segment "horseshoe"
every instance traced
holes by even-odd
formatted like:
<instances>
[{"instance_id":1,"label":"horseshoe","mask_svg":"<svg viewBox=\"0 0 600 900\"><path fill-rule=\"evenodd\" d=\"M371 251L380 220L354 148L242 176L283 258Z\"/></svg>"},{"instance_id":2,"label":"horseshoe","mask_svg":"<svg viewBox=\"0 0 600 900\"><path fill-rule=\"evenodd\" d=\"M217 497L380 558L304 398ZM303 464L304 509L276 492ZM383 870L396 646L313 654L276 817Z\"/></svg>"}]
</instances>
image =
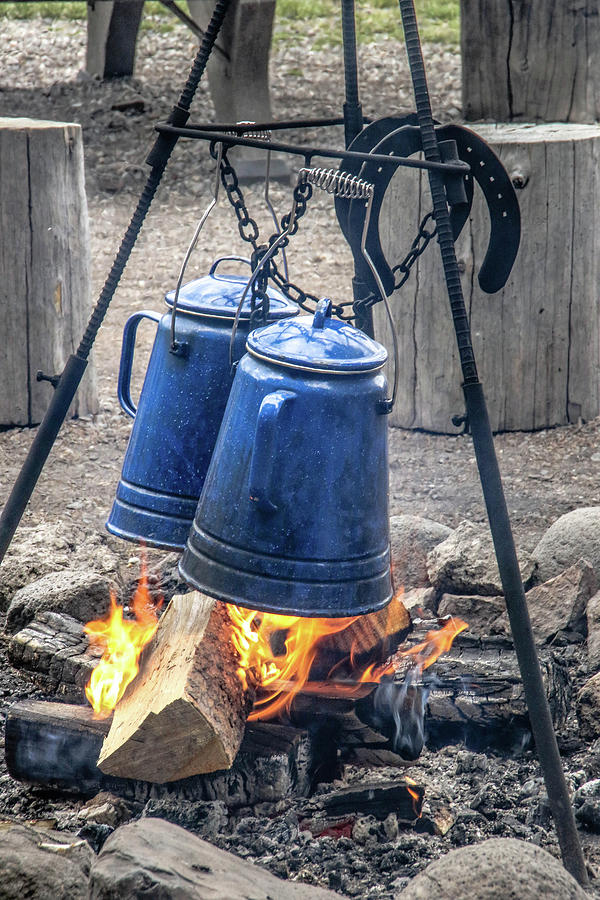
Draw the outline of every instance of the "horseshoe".
<instances>
[{"instance_id":1,"label":"horseshoe","mask_svg":"<svg viewBox=\"0 0 600 900\"><path fill-rule=\"evenodd\" d=\"M473 193L473 181L477 181L486 199L491 222L489 243L484 260L478 275L479 284L486 293L496 293L505 284L514 263L520 242L520 215L517 198L509 177L499 160L487 144L475 133L461 126L452 124L435 128L440 141L455 140L459 158L471 165L471 173L464 178L466 202L451 207L450 218L454 239L458 237L469 215ZM422 150L420 131L416 125L416 115L403 117L388 117L378 120L365 128L352 143L349 149L403 156L409 156ZM374 183L377 189L374 196L367 245L369 253L377 268L386 292L391 294L394 284L394 276L381 247L379 232L379 216L384 195L395 171L392 167L381 167L375 163L346 160L342 163L343 169ZM336 211L341 228L352 249L357 269L362 279L373 282L360 250L360 240L364 218L364 204L359 201L352 201L336 198Z\"/></svg>"}]
</instances>

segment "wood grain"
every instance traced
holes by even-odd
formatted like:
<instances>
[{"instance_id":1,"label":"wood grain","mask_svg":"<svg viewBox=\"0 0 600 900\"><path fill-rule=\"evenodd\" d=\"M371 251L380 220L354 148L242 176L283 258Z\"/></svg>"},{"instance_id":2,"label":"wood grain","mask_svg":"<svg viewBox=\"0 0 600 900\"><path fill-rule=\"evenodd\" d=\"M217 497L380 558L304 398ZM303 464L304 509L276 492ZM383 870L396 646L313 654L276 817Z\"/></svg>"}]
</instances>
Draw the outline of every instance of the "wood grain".
<instances>
[{"instance_id":1,"label":"wood grain","mask_svg":"<svg viewBox=\"0 0 600 900\"><path fill-rule=\"evenodd\" d=\"M244 689L237 674L239 659L231 641L231 623L224 605L195 591L173 597L160 620L158 629L136 677L115 709L110 731L104 743L98 762L99 768L107 774L162 783L228 768L232 765L241 744L247 717L253 702L253 691Z\"/></svg>"},{"instance_id":2,"label":"wood grain","mask_svg":"<svg viewBox=\"0 0 600 900\"><path fill-rule=\"evenodd\" d=\"M600 0L580 0L576 4L553 0L461 0L461 42L463 77L463 112L467 120L594 123L600 118Z\"/></svg>"},{"instance_id":3,"label":"wood grain","mask_svg":"<svg viewBox=\"0 0 600 900\"><path fill-rule=\"evenodd\" d=\"M595 237L600 197L600 127L584 125L502 125L477 125L473 130L490 143L514 181L524 186L517 191L522 219L522 240L515 266L504 289L493 296L481 291L476 278L487 248L489 220L485 201L477 188L470 218L456 244L457 253L480 377L487 397L493 431L531 430L588 420L600 414L600 356L598 294L599 263ZM400 345L400 378L398 402L390 418L393 425L453 434L452 415L464 412L459 365L438 247L433 241L416 265L407 286L391 299ZM391 184L382 206L382 241L388 259L394 263L404 256L411 243L422 215L431 208L427 176L400 169ZM375 306L376 336L392 349L382 305Z\"/></svg>"},{"instance_id":4,"label":"wood grain","mask_svg":"<svg viewBox=\"0 0 600 900\"><path fill-rule=\"evenodd\" d=\"M35 381L38 369L49 375L60 373L69 355L75 351L91 310L89 232L85 191L81 129L79 125L19 118L0 118L0 228L2 235L0 250L0 332L3 337L3 352L0 358L0 425L31 425L39 423L48 405L53 390L49 383ZM98 406L94 366L91 362L70 411L72 416L97 412Z\"/></svg>"}]
</instances>

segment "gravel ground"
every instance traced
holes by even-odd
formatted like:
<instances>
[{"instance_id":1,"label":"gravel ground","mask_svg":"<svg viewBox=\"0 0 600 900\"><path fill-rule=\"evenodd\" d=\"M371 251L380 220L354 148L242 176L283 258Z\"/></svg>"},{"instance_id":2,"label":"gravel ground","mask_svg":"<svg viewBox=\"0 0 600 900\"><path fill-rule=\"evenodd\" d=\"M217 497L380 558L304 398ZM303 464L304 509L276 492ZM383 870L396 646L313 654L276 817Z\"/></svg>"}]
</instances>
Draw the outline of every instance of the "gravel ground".
<instances>
[{"instance_id":1,"label":"gravel ground","mask_svg":"<svg viewBox=\"0 0 600 900\"><path fill-rule=\"evenodd\" d=\"M144 31L139 42L137 77L106 85L81 74L85 49L85 29L78 23L3 20L3 41L0 50L0 114L82 122L92 245L94 295L99 291L134 206L144 174L143 158L153 139L153 124L168 115L194 55L194 41L182 26L165 35ZM116 404L116 383L121 333L126 316L141 308L161 309L163 294L174 285L184 249L210 193L211 168L203 147L180 141L96 344L101 411L95 418L66 423L24 518L26 524L63 519L79 527L83 535L104 528L130 429L130 422ZM518 547L529 551L552 521L572 508L600 504L598 435L600 419L576 426L528 434L500 434L496 442ZM556 851L553 836L544 830L537 787L527 796L515 793L514 810L482 818L481 784L505 782L514 788L531 778L537 767L529 755L513 762L458 760L454 749L424 757L419 777L430 778L437 791L457 790L465 810L461 826L446 838L412 836L382 864L356 858L357 872L366 864L376 873L393 870L378 897L391 896L393 879L409 874L456 842L478 840L484 834L512 834L542 841ZM470 438L441 436L395 429L391 433L391 512L423 515L453 527L464 517L480 523L485 517ZM340 51L312 51L310 34L305 34L293 45L278 49L272 61L273 102L277 115L336 115L342 101ZM338 235L330 198L316 198L290 249L291 276L312 291L342 299L350 294L351 257ZM404 49L389 40L361 48L365 113L376 115L411 109ZM456 54L431 46L427 50L434 108L441 119L457 118L460 99L460 70ZM205 242L196 253L191 269L202 275L217 255L242 251L228 206L223 201L207 225ZM42 792L26 791L2 774L2 810L29 819L61 808L67 826L75 806L49 802ZM34 433L29 428L0 432L0 503L8 494ZM305 853L297 866L285 860L289 872L323 883L323 860L332 845L323 843L324 851L312 847L313 861ZM30 693L31 685L1 662L0 691L5 703ZM574 785L595 774L596 761L571 760ZM194 109L194 120L210 119L213 111L205 88L200 89ZM376 835L367 842L375 862L389 852L386 836ZM141 335L137 385L153 338L151 329ZM258 210L265 229L269 227L258 190L248 191L249 207ZM143 111L120 112L111 107L128 99L143 100ZM278 210L286 210L290 191L276 185L272 192ZM352 896L361 876L345 885L334 884ZM238 830L228 843L236 850L245 845ZM124 560L134 548L122 545Z\"/></svg>"},{"instance_id":2,"label":"gravel ground","mask_svg":"<svg viewBox=\"0 0 600 900\"><path fill-rule=\"evenodd\" d=\"M103 84L82 74L86 33L79 23L4 20L0 75L0 114L80 121L83 127L92 246L94 296L99 292L135 203L144 175L143 157L153 138L153 123L166 117L186 75L196 45L183 25L164 35L144 30L139 42L136 78ZM120 410L114 396L121 332L126 316L140 308L160 309L164 293L174 285L184 249L209 196L212 169L202 147L182 140L176 150L95 346L102 412L93 420L66 423L26 514L28 524L64 514L85 528L100 528L110 504L131 424ZM598 420L581 425L529 434L513 433L498 436L497 446L518 546L530 550L549 523L572 507L600 504ZM395 429L391 433L391 511L426 515L451 526L464 517L483 522L485 515L469 437L438 436ZM313 51L310 33L279 49L272 59L273 105L277 115L336 115L342 101L340 49ZM316 197L289 250L291 276L314 292L340 299L350 296L351 256L339 236L329 197ZM403 48L390 40L360 48L364 108L371 116L410 109L408 72ZM458 55L439 47L426 48L434 108L442 119L457 117L460 100L460 69ZM189 272L204 273L217 255L243 251L228 204L223 199L206 226L204 242L192 259ZM0 434L0 499L7 495L32 437L30 429L13 429ZM194 107L194 120L210 119L213 110L205 87L201 86ZM256 212L263 228L270 228L258 190L247 190L248 206ZM139 375L145 370L143 352L149 349L154 335L150 328L140 336ZM121 112L111 107L128 99L143 100L144 112ZM272 192L278 210L288 209L289 191L276 185Z\"/></svg>"}]
</instances>

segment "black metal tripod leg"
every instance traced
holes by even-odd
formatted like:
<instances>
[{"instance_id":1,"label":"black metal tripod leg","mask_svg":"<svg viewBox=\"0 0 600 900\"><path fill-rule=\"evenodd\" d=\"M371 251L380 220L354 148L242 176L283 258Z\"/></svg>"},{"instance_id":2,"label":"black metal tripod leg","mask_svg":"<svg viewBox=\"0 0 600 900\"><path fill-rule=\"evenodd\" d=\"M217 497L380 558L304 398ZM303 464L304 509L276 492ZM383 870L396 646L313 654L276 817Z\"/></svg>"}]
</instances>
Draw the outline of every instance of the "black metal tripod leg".
<instances>
[{"instance_id":1,"label":"black metal tripod leg","mask_svg":"<svg viewBox=\"0 0 600 900\"><path fill-rule=\"evenodd\" d=\"M90 351L131 253L176 142L178 136L160 133L147 161L152 167L132 218L76 353L70 357L61 376L50 404L38 429L34 440L0 517L0 564L9 546L67 413L85 370ZM169 121L182 126L187 120L191 103L230 4L232 0L218 0L178 102L171 114Z\"/></svg>"},{"instance_id":2,"label":"black metal tripod leg","mask_svg":"<svg viewBox=\"0 0 600 900\"><path fill-rule=\"evenodd\" d=\"M478 383L463 385L467 414L497 559L516 653L524 688L535 744L551 806L564 866L583 886L588 884L587 873L555 734L536 649L507 509L482 385Z\"/></svg>"},{"instance_id":3,"label":"black metal tripod leg","mask_svg":"<svg viewBox=\"0 0 600 900\"><path fill-rule=\"evenodd\" d=\"M498 465L483 390L478 377L453 241L443 181L438 173L430 170L429 178L442 260L464 379L463 389L479 472L515 647L526 698L532 730L552 810L564 865L582 886L588 884L587 873L555 735L536 650ZM436 160L440 158L432 116L413 0L399 0L422 140L426 158Z\"/></svg>"}]
</instances>

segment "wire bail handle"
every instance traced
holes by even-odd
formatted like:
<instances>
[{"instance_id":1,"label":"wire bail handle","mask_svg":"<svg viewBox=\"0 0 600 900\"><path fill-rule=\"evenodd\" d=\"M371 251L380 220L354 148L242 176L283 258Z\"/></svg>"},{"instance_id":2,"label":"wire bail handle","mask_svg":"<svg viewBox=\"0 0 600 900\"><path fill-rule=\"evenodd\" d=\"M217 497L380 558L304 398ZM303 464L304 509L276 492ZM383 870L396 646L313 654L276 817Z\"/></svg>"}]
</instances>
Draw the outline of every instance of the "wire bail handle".
<instances>
[{"instance_id":1,"label":"wire bail handle","mask_svg":"<svg viewBox=\"0 0 600 900\"><path fill-rule=\"evenodd\" d=\"M300 169L308 183L340 198L352 200L366 200L366 209L361 238L360 251L370 270L377 288L385 307L392 338L394 358L394 372L392 393L391 397L381 401L381 411L387 413L391 412L396 400L399 375L399 355L397 335L387 295L378 271L368 252L366 244L370 224L374 193L374 184L342 170L326 169L317 167L310 169Z\"/></svg>"},{"instance_id":2,"label":"wire bail handle","mask_svg":"<svg viewBox=\"0 0 600 900\"><path fill-rule=\"evenodd\" d=\"M223 144L219 142L217 157L215 182L212 200L204 211L199 221L185 255L179 274L173 301L170 331L170 352L176 355L183 356L187 355L187 344L176 340L175 328L177 309L180 291L187 265L192 253L196 247L200 234L210 214L216 205L218 200L220 184L220 173L223 150ZM211 269L212 273L221 260L217 260Z\"/></svg>"}]
</instances>

